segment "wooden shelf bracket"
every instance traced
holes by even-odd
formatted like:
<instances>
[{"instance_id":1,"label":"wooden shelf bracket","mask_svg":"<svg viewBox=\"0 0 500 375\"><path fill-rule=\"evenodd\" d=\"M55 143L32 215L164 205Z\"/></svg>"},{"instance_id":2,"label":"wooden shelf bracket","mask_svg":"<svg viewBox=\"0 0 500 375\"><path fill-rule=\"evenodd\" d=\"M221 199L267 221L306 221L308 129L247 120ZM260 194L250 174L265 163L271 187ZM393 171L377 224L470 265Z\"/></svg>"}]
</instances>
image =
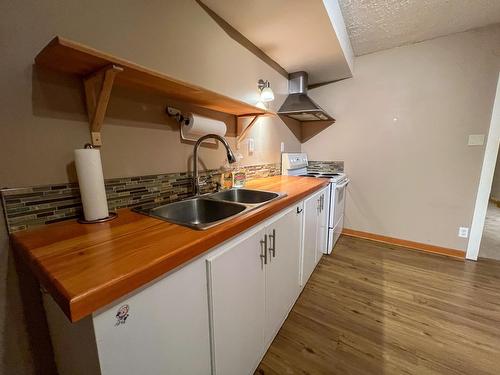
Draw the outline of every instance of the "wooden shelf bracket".
<instances>
[{"instance_id":1,"label":"wooden shelf bracket","mask_svg":"<svg viewBox=\"0 0 500 375\"><path fill-rule=\"evenodd\" d=\"M240 143L245 137L250 130L256 122L260 116L265 115L263 114L250 114L252 115L247 115L237 116L237 143ZM245 127L243 128L242 118L253 117L249 124Z\"/></svg>"},{"instance_id":2,"label":"wooden shelf bracket","mask_svg":"<svg viewBox=\"0 0 500 375\"><path fill-rule=\"evenodd\" d=\"M96 72L91 74L83 79L84 83L85 94L87 110L89 120L91 139L92 146L102 146L101 130L109 101L111 92L116 74L123 71L122 67L115 65L110 65Z\"/></svg>"}]
</instances>

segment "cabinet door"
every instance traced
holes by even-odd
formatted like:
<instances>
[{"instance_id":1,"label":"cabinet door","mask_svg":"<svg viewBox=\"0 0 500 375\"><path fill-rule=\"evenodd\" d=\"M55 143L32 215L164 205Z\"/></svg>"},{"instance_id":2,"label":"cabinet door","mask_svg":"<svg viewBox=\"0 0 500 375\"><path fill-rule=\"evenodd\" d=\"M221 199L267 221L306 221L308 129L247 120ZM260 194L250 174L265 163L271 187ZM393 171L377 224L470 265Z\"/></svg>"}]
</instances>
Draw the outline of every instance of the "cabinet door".
<instances>
[{"instance_id":1,"label":"cabinet door","mask_svg":"<svg viewBox=\"0 0 500 375\"><path fill-rule=\"evenodd\" d=\"M204 259L198 259L160 279L153 282L105 310L94 313L92 318L95 337L102 375L141 374L161 375L159 374L206 375L211 370L206 268ZM118 320L116 315L126 307L128 313L126 319ZM85 340L75 341L81 351L85 349ZM91 374L90 370L85 372L92 364L88 363L83 369L84 373ZM74 370L66 373L73 374L79 373Z\"/></svg>"},{"instance_id":2,"label":"cabinet door","mask_svg":"<svg viewBox=\"0 0 500 375\"><path fill-rule=\"evenodd\" d=\"M320 193L317 193L307 198L304 202L304 213L303 236L302 263L302 267L301 286L305 285L316 265L317 237L318 221L319 199Z\"/></svg>"},{"instance_id":3,"label":"cabinet door","mask_svg":"<svg viewBox=\"0 0 500 375\"><path fill-rule=\"evenodd\" d=\"M222 251L207 259L207 265L209 289L209 302L211 318L211 329L213 373L220 375L248 374L254 371L262 356L265 345L264 335L265 313L265 265L262 256L266 250L261 242L264 238L265 232L262 227L244 234L235 241L228 243Z\"/></svg>"},{"instance_id":4,"label":"cabinet door","mask_svg":"<svg viewBox=\"0 0 500 375\"><path fill-rule=\"evenodd\" d=\"M279 214L275 221L268 225L266 229L268 237L268 255L269 261L266 267L266 328L265 333L267 345L271 342L278 331L299 294L300 288L300 257L302 210L302 204L299 204L286 210L283 214Z\"/></svg>"},{"instance_id":5,"label":"cabinet door","mask_svg":"<svg viewBox=\"0 0 500 375\"><path fill-rule=\"evenodd\" d=\"M328 220L329 198L329 186L320 193L320 206L318 212L318 221L317 242L316 257L315 262L318 263L324 253L327 253Z\"/></svg>"}]
</instances>

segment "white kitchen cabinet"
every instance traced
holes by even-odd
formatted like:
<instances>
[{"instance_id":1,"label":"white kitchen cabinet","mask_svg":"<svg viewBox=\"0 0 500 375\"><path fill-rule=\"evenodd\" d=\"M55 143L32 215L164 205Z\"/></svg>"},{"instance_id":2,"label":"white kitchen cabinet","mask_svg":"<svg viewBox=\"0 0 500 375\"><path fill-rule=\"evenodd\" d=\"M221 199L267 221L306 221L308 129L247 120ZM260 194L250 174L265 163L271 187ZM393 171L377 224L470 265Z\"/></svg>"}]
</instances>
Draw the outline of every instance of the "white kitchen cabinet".
<instances>
[{"instance_id":1,"label":"white kitchen cabinet","mask_svg":"<svg viewBox=\"0 0 500 375\"><path fill-rule=\"evenodd\" d=\"M222 250L207 259L212 340L214 373L218 375L249 374L253 372L284 321L299 294L300 289L299 280L301 242L302 204L297 204L266 221L262 227L258 227L224 246Z\"/></svg>"},{"instance_id":2,"label":"white kitchen cabinet","mask_svg":"<svg viewBox=\"0 0 500 375\"><path fill-rule=\"evenodd\" d=\"M265 230L263 226L259 226L225 245L223 249L207 259L207 263L211 325L213 373L219 375L249 374L258 365L264 350L265 298L265 263L264 256L266 251L264 243Z\"/></svg>"},{"instance_id":3,"label":"white kitchen cabinet","mask_svg":"<svg viewBox=\"0 0 500 375\"><path fill-rule=\"evenodd\" d=\"M303 240L302 255L301 286L304 286L321 258L323 252L326 247L327 236L328 230L327 225L327 187L305 199L304 204Z\"/></svg>"},{"instance_id":4,"label":"white kitchen cabinet","mask_svg":"<svg viewBox=\"0 0 500 375\"><path fill-rule=\"evenodd\" d=\"M300 292L300 262L301 246L302 202L280 214L267 226L266 230L269 241L268 248L268 263L265 270L266 288L266 324L265 335L266 343L270 344L279 330Z\"/></svg>"},{"instance_id":5,"label":"white kitchen cabinet","mask_svg":"<svg viewBox=\"0 0 500 375\"><path fill-rule=\"evenodd\" d=\"M327 251L328 229L328 213L330 197L330 190L329 186L322 190L319 194L319 198L318 221L317 234L316 265L322 257Z\"/></svg>"},{"instance_id":6,"label":"white kitchen cabinet","mask_svg":"<svg viewBox=\"0 0 500 375\"><path fill-rule=\"evenodd\" d=\"M304 204L303 240L302 257L301 286L304 286L312 273L316 265L317 237L319 201L319 192L305 199Z\"/></svg>"},{"instance_id":7,"label":"white kitchen cabinet","mask_svg":"<svg viewBox=\"0 0 500 375\"><path fill-rule=\"evenodd\" d=\"M44 299L59 375L115 375L132 374L159 375L166 374L205 375L211 372L209 327L206 268L204 259L198 259L147 285L110 306L98 311L76 323L70 323L49 295L45 294ZM123 306L128 306L128 315L122 324L117 318L117 313Z\"/></svg>"}]
</instances>

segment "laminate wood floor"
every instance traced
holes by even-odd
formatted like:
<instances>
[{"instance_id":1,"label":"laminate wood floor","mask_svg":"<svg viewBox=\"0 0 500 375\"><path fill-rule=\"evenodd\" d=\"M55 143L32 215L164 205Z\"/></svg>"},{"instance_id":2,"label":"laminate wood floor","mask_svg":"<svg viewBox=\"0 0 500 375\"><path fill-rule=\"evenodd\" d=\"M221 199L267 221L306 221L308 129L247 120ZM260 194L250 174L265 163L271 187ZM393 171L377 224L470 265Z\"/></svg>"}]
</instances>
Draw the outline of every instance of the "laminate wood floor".
<instances>
[{"instance_id":1,"label":"laminate wood floor","mask_svg":"<svg viewBox=\"0 0 500 375\"><path fill-rule=\"evenodd\" d=\"M484 374L500 374L500 262L489 260L474 262L456 260L442 256L428 254L370 241L342 236L333 255L323 257L277 336L257 369L256 374L455 374L479 375Z\"/></svg>"},{"instance_id":2,"label":"laminate wood floor","mask_svg":"<svg viewBox=\"0 0 500 375\"><path fill-rule=\"evenodd\" d=\"M500 260L500 207L493 202L489 202L487 211L479 253L479 257Z\"/></svg>"}]
</instances>

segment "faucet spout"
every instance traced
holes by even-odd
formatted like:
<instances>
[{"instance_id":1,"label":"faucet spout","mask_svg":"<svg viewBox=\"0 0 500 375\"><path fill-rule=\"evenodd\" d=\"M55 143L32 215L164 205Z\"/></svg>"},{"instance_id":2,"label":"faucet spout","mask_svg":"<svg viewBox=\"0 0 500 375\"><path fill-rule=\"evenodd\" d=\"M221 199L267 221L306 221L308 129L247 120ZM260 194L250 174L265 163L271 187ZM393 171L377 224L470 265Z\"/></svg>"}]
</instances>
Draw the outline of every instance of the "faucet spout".
<instances>
[{"instance_id":1,"label":"faucet spout","mask_svg":"<svg viewBox=\"0 0 500 375\"><path fill-rule=\"evenodd\" d=\"M221 136L214 134L208 134L199 138L195 144L194 148L193 167L193 178L194 194L199 196L200 192L199 180L198 163L198 151L201 144L204 140L212 138L217 140L221 142L224 146L226 150L228 162L230 163L234 163L237 161L235 156L229 144L225 138Z\"/></svg>"}]
</instances>

